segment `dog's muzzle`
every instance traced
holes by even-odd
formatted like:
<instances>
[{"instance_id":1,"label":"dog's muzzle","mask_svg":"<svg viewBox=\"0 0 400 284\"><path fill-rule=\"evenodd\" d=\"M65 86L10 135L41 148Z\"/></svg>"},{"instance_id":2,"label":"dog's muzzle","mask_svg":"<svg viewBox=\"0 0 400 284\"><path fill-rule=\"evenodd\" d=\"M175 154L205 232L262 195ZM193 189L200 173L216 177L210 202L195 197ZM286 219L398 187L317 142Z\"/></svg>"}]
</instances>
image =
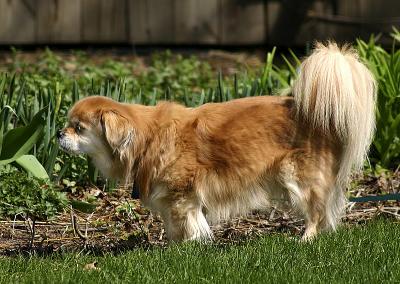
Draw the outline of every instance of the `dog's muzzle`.
<instances>
[{"instance_id":1,"label":"dog's muzzle","mask_svg":"<svg viewBox=\"0 0 400 284\"><path fill-rule=\"evenodd\" d=\"M79 154L79 150L77 149L77 145L74 143L69 139L68 138L66 134L63 130L58 130L56 134L56 135L60 148L64 151L71 154Z\"/></svg>"},{"instance_id":2,"label":"dog's muzzle","mask_svg":"<svg viewBox=\"0 0 400 284\"><path fill-rule=\"evenodd\" d=\"M65 134L62 130L58 130L56 134L56 136L58 140L62 139L65 135Z\"/></svg>"}]
</instances>

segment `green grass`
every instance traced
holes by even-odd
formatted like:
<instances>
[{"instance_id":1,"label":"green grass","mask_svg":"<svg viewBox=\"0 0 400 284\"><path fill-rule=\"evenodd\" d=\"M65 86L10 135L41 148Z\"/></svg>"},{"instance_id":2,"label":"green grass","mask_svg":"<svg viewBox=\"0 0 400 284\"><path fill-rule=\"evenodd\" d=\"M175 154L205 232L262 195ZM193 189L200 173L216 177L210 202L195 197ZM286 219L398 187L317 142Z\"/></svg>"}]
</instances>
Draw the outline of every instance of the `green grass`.
<instances>
[{"instance_id":1,"label":"green grass","mask_svg":"<svg viewBox=\"0 0 400 284\"><path fill-rule=\"evenodd\" d=\"M171 245L166 248L134 249L118 255L106 254L102 256L67 254L45 257L8 257L0 258L0 283L101 283L181 283L337 283L392 283L400 280L400 231L399 224L386 220L378 220L365 225L342 228L336 233L323 235L311 243L301 243L282 234L268 235L236 245L227 245L187 243ZM85 264L97 261L99 270L83 270Z\"/></svg>"}]
</instances>

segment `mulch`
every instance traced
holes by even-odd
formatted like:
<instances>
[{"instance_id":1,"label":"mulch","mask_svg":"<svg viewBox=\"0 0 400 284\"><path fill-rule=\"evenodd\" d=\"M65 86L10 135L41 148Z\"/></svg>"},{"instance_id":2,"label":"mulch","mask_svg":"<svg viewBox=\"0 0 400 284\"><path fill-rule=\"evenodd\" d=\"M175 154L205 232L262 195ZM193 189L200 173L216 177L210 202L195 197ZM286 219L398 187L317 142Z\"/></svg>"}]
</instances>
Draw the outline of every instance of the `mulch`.
<instances>
[{"instance_id":1,"label":"mulch","mask_svg":"<svg viewBox=\"0 0 400 284\"><path fill-rule=\"evenodd\" d=\"M116 189L111 192L104 192L96 187L76 187L70 195L76 198L84 199L89 195L95 197L97 206L95 212L87 214L69 208L54 220L45 222L36 221L34 238L32 238L32 220L17 216L12 220L0 220L0 255L12 255L31 252L46 254L69 251L89 251L95 253L111 252L116 253L138 247L161 247L166 245L167 241L160 217L151 213L141 205L139 200L131 199L129 190L123 189ZM273 209L268 212L254 212L244 217L236 218L212 226L216 242L224 244L242 242L262 235L275 234L283 234L293 237L300 237L304 230L304 221L292 215ZM343 226L352 226L365 223L378 217L383 218L389 218L396 222L400 222L400 201L386 201L380 202L348 203L345 215L342 220ZM378 176L372 175L366 175L355 177L352 187L348 192L350 196L361 196L380 195L390 193L398 193L400 189L400 170L393 173L384 173Z\"/></svg>"}]
</instances>

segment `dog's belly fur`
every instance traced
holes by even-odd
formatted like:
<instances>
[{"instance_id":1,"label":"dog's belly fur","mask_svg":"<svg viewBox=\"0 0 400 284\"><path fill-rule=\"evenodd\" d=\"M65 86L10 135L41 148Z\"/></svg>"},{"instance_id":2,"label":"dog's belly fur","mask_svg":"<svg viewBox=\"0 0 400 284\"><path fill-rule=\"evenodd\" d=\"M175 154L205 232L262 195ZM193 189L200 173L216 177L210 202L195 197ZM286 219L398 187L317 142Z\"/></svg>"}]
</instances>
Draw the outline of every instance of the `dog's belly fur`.
<instances>
[{"instance_id":1,"label":"dog's belly fur","mask_svg":"<svg viewBox=\"0 0 400 284\"><path fill-rule=\"evenodd\" d=\"M341 151L335 143L319 137L317 133L308 133L296 122L292 97L258 97L237 100L221 104L208 104L196 109L186 109L184 114L167 127L174 127L172 141L170 135L167 142L171 144L170 151L165 150L164 157L160 153L161 162L156 174L152 180L148 197L142 200L152 209L160 212L166 224L167 232L170 239L192 239L207 238L212 235L205 219L212 222L243 214L255 209L264 209L274 206L286 209L289 203L303 203L299 199L310 198L316 194L327 194L307 188L307 183L319 186L324 190L329 189L334 181L335 169L334 151ZM314 175L303 176L303 171L314 171ZM172 103L169 107L176 107Z\"/></svg>"}]
</instances>

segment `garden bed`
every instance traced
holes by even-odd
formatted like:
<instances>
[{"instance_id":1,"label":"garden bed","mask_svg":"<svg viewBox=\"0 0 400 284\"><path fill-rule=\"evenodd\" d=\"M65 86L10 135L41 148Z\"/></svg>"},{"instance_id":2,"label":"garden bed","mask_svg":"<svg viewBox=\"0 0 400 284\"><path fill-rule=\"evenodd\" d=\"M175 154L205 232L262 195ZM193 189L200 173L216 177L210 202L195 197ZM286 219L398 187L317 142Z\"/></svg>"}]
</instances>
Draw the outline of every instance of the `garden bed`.
<instances>
[{"instance_id":1,"label":"garden bed","mask_svg":"<svg viewBox=\"0 0 400 284\"><path fill-rule=\"evenodd\" d=\"M55 219L47 222L36 222L35 229L35 236L32 244L32 220L22 220L17 215L15 220L0 220L0 254L7 255L26 252L52 253L60 251L76 251L85 250L93 252L116 252L137 247L156 246L164 246L167 242L161 219L141 206L140 201L130 198L130 190L121 188L108 192L104 192L95 187L76 187L71 194L76 199L86 200L89 195L96 206L96 210L89 215L69 208ZM263 235L274 234L282 234L299 239L305 227L302 220L275 210L268 212L254 212L245 217L237 218L212 226L216 243L235 243ZM378 217L389 218L396 222L400 222L400 201L387 201L381 202L349 203L343 221L343 226L352 226L356 224L363 224ZM360 176L355 179L355 186L348 192L353 196L365 196L386 194L400 191L400 171L392 173L385 172L379 176L369 175ZM72 191L68 187L65 191Z\"/></svg>"}]
</instances>

